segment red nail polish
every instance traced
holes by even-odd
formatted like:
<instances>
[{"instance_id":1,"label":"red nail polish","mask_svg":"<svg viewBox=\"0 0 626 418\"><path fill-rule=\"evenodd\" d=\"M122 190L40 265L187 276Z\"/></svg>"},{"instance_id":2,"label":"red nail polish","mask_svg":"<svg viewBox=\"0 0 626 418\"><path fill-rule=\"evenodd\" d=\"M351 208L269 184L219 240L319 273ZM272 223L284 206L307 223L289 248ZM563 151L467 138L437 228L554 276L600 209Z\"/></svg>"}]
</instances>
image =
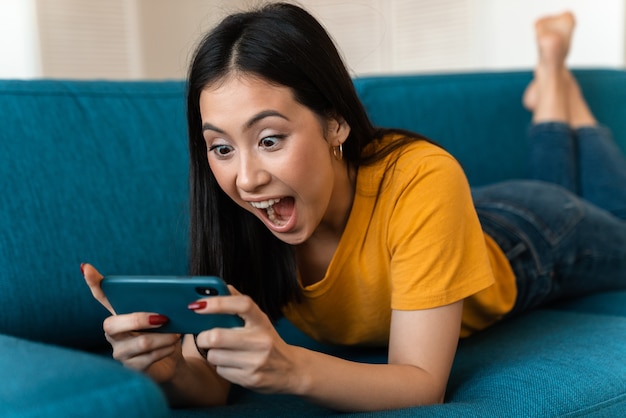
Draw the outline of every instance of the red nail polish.
<instances>
[{"instance_id":1,"label":"red nail polish","mask_svg":"<svg viewBox=\"0 0 626 418\"><path fill-rule=\"evenodd\" d=\"M152 325L162 325L168 322L169 320L170 319L163 315L150 315L148 319L149 319L149 324Z\"/></svg>"},{"instance_id":2,"label":"red nail polish","mask_svg":"<svg viewBox=\"0 0 626 418\"><path fill-rule=\"evenodd\" d=\"M83 275L84 277L85 272L84 274L84 269L85 263L81 263L80 268L81 272Z\"/></svg>"},{"instance_id":3,"label":"red nail polish","mask_svg":"<svg viewBox=\"0 0 626 418\"><path fill-rule=\"evenodd\" d=\"M193 310L198 310L203 309L205 308L207 304L206 301L195 301L197 302L193 302L188 305L188 309Z\"/></svg>"}]
</instances>

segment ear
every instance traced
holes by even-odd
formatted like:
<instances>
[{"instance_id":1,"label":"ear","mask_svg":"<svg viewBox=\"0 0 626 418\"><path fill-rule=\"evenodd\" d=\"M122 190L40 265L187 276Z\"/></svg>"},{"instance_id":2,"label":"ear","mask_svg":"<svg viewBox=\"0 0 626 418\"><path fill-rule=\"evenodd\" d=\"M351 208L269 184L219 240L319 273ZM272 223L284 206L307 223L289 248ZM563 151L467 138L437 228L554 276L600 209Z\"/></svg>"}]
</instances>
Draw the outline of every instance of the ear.
<instances>
[{"instance_id":1,"label":"ear","mask_svg":"<svg viewBox=\"0 0 626 418\"><path fill-rule=\"evenodd\" d=\"M348 137L351 130L349 125L342 116L332 116L327 119L326 139L330 145L335 147L340 145L344 143Z\"/></svg>"}]
</instances>

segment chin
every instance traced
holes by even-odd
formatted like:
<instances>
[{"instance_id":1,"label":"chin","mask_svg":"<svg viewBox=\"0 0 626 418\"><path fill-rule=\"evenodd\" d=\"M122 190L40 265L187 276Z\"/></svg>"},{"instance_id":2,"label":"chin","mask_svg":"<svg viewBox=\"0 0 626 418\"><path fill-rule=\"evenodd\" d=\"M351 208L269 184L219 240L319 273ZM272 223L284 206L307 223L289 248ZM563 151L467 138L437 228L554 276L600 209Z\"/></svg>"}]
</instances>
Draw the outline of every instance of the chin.
<instances>
[{"instance_id":1,"label":"chin","mask_svg":"<svg viewBox=\"0 0 626 418\"><path fill-rule=\"evenodd\" d=\"M274 236L287 244L295 246L300 245L306 242L310 238L310 234L297 233L293 232L287 233L282 233L271 231Z\"/></svg>"}]
</instances>

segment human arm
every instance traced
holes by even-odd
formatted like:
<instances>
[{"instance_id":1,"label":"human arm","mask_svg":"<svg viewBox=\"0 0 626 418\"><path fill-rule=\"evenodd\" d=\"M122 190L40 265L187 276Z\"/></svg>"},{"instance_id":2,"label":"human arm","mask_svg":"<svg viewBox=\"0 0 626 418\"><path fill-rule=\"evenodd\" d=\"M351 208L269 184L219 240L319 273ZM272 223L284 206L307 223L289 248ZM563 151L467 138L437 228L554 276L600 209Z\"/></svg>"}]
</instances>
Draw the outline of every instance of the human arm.
<instances>
[{"instance_id":1,"label":"human arm","mask_svg":"<svg viewBox=\"0 0 626 418\"><path fill-rule=\"evenodd\" d=\"M329 408L346 411L368 411L438 403L442 402L459 335L462 302L432 309L413 311L393 311L392 318L388 364L364 364L341 359L325 354L286 344L276 332L267 318L249 298L241 295L207 300L205 308L195 311L200 314L220 312L238 314L245 320L246 326L238 329L214 329L198 335L198 345L209 350L208 359L210 363L215 364L218 374L232 382L257 391L267 393L286 393L298 395Z\"/></svg>"},{"instance_id":2,"label":"human arm","mask_svg":"<svg viewBox=\"0 0 626 418\"><path fill-rule=\"evenodd\" d=\"M450 305L432 309L416 311L393 311L392 316L388 364L376 365L349 362L334 358L309 360L304 363L309 367L310 382L307 389L308 397L318 402L324 401L330 406L339 410L364 411L399 408L440 403L444 400L445 391L452 363L458 342L462 302L458 302Z\"/></svg>"}]
</instances>

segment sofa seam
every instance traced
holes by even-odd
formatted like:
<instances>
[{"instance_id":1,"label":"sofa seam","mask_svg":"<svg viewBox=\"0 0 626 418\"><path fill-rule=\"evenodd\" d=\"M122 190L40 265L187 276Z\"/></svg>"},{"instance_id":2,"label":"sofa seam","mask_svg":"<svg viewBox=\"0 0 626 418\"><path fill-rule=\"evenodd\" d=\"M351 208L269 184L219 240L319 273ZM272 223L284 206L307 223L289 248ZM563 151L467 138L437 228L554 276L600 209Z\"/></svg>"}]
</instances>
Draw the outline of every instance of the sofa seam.
<instances>
[{"instance_id":1,"label":"sofa seam","mask_svg":"<svg viewBox=\"0 0 626 418\"><path fill-rule=\"evenodd\" d=\"M622 394L615 396L610 399L605 400L599 403L594 404L559 416L562 418L569 418L585 416L591 412L598 412L606 409L612 406L623 404L626 411L626 393L622 393Z\"/></svg>"}]
</instances>

